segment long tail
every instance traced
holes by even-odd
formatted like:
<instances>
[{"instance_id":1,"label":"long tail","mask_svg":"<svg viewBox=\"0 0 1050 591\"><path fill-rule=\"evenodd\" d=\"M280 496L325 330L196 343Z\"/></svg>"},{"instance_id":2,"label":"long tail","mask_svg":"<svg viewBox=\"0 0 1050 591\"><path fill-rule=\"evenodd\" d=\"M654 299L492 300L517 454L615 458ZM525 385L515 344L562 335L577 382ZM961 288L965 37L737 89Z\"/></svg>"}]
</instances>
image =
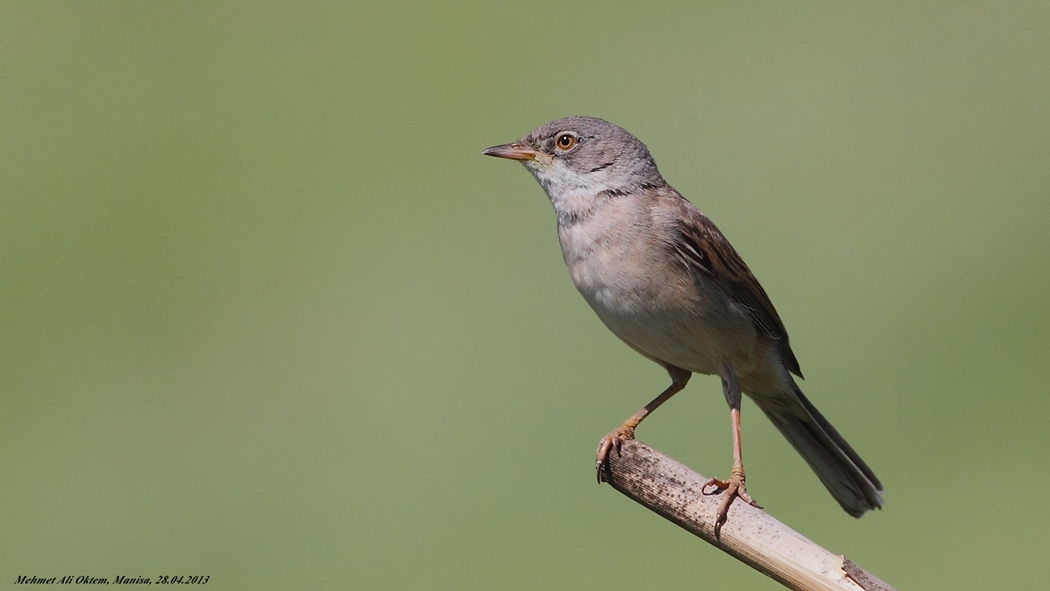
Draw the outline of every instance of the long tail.
<instances>
[{"instance_id":1,"label":"long tail","mask_svg":"<svg viewBox=\"0 0 1050 591\"><path fill-rule=\"evenodd\" d=\"M858 518L865 512L883 506L882 485L872 471L844 439L803 394L796 384L789 378L792 390L775 397L755 397L756 402L774 424L806 461L829 491L847 513Z\"/></svg>"}]
</instances>

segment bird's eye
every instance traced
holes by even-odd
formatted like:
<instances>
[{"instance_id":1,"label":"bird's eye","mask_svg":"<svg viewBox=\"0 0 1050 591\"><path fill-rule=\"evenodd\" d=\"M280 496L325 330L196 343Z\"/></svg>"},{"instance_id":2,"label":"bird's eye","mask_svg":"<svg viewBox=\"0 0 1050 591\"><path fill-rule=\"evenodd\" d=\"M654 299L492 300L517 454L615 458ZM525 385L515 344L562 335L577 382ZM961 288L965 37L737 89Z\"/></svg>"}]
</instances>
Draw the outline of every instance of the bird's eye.
<instances>
[{"instance_id":1,"label":"bird's eye","mask_svg":"<svg viewBox=\"0 0 1050 591\"><path fill-rule=\"evenodd\" d=\"M572 148L577 142L577 138L572 134L567 133L563 133L557 137L556 141L556 145L559 149L564 150L568 150Z\"/></svg>"}]
</instances>

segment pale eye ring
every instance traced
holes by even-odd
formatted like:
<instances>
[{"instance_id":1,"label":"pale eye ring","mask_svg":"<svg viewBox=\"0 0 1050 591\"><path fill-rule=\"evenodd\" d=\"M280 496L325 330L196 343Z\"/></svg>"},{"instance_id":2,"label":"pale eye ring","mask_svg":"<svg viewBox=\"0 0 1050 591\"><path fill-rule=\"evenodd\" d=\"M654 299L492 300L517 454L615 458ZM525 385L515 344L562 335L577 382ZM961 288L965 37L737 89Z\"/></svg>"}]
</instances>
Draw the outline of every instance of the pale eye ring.
<instances>
[{"instance_id":1,"label":"pale eye ring","mask_svg":"<svg viewBox=\"0 0 1050 591\"><path fill-rule=\"evenodd\" d=\"M563 151L569 150L575 146L578 140L574 134L568 133L562 133L556 138L555 143L557 148Z\"/></svg>"}]
</instances>

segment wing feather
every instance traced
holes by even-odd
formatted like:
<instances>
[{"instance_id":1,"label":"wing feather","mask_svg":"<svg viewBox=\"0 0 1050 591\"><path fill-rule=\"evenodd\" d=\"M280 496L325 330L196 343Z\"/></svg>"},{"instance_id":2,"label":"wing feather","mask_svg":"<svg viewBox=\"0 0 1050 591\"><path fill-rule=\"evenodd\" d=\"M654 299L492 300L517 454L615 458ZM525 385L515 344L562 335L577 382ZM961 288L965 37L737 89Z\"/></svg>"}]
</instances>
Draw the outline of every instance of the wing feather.
<instances>
[{"instance_id":1,"label":"wing feather","mask_svg":"<svg viewBox=\"0 0 1050 591\"><path fill-rule=\"evenodd\" d=\"M703 273L712 280L746 310L757 328L776 342L786 368L795 375L803 377L798 362L791 349L787 332L774 306L766 293L746 264L713 222L684 199L679 218L677 242L674 247L687 264Z\"/></svg>"}]
</instances>

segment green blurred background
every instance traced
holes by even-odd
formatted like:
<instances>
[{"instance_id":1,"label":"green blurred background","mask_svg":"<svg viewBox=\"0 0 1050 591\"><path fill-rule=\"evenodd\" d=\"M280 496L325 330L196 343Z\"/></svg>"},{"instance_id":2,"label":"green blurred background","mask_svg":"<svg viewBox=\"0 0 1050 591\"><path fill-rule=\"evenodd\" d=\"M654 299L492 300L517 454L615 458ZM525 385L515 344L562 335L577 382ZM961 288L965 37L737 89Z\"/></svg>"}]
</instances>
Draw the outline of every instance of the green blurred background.
<instances>
[{"instance_id":1,"label":"green blurred background","mask_svg":"<svg viewBox=\"0 0 1050 591\"><path fill-rule=\"evenodd\" d=\"M888 488L886 509L857 521L843 513L799 458L749 402L743 407L749 491L777 518L903 589L1036 588L1050 545L1050 397L1050 3L932 2L861 5L790 3L413 3L3 2L0 13L0 582L20 576L209 574L209 587L226 589L622 589L779 588L768 580L593 480L593 453L599 438L667 385L666 375L609 334L574 290L562 265L550 204L522 167L480 153L562 115L591 114L617 122L647 142L668 180L718 223L763 282L790 331L811 398L871 464ZM732 459L727 413L716 378L701 377L639 430L639 438L709 475L726 475Z\"/></svg>"}]
</instances>

